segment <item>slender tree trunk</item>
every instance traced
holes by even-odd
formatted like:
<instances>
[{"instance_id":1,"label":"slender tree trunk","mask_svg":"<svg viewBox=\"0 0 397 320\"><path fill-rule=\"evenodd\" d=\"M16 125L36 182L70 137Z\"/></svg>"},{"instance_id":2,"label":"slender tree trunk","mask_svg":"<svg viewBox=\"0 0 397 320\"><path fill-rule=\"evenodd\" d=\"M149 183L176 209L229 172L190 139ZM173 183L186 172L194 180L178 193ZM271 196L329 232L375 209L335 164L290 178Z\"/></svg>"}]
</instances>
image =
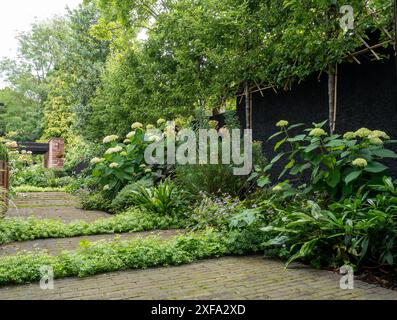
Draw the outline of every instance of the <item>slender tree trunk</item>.
<instances>
[{"instance_id":1,"label":"slender tree trunk","mask_svg":"<svg viewBox=\"0 0 397 320\"><path fill-rule=\"evenodd\" d=\"M250 127L250 103L249 94L250 96L249 89L249 85L247 80L245 84L245 89L244 93L245 97L245 113L246 125L246 129L249 129Z\"/></svg>"},{"instance_id":2,"label":"slender tree trunk","mask_svg":"<svg viewBox=\"0 0 397 320\"><path fill-rule=\"evenodd\" d=\"M397 85L397 0L394 0L394 23L395 41L394 45L395 53L395 59L396 77L396 87Z\"/></svg>"},{"instance_id":3,"label":"slender tree trunk","mask_svg":"<svg viewBox=\"0 0 397 320\"><path fill-rule=\"evenodd\" d=\"M336 89L337 91L336 84L336 68L335 66L331 66L329 67L328 76L328 94L329 116L329 128L330 134L333 134L335 129L335 124L336 96Z\"/></svg>"}]
</instances>

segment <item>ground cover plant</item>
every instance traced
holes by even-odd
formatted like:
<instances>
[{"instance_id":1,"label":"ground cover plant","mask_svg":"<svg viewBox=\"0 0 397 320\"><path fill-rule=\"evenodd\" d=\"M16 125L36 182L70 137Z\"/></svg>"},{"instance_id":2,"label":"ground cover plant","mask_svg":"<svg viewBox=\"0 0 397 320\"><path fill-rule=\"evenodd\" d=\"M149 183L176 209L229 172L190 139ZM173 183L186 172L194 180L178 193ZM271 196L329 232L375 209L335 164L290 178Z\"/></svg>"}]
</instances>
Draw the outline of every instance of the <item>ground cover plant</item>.
<instances>
[{"instance_id":1,"label":"ground cover plant","mask_svg":"<svg viewBox=\"0 0 397 320\"><path fill-rule=\"evenodd\" d=\"M238 254L242 251L237 241L242 239L232 234L224 234L209 229L204 232L189 233L164 241L154 238L150 238L125 241L101 242L93 244L86 242L82 242L79 249L74 251L64 252L56 256L51 256L45 253L30 253L0 258L0 284L33 282L41 279L40 266L44 265L53 267L55 278L75 276L87 276L99 273L131 269L140 269L149 267L179 265L193 262L201 259L218 257L230 254ZM250 252L254 252L259 248L251 247ZM244 253L249 251L246 247Z\"/></svg>"},{"instance_id":2,"label":"ground cover plant","mask_svg":"<svg viewBox=\"0 0 397 320\"><path fill-rule=\"evenodd\" d=\"M145 231L159 229L168 229L183 228L186 223L174 215L166 215L160 216L144 211L135 209L131 209L130 211L108 218L99 219L93 222L77 221L69 223L65 223L60 220L52 219L39 219L34 217L26 218L8 218L0 220L0 244L16 241L21 241L48 238L62 238L86 235L105 234Z\"/></svg>"}]
</instances>

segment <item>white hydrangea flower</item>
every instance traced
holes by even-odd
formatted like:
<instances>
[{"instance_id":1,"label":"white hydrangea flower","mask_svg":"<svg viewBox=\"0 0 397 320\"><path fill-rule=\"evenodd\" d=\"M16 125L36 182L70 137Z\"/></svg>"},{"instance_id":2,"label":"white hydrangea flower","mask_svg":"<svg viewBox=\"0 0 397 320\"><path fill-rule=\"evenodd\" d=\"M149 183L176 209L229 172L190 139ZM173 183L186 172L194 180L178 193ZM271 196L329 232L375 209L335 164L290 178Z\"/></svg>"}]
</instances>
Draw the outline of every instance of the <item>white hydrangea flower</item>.
<instances>
[{"instance_id":1,"label":"white hydrangea flower","mask_svg":"<svg viewBox=\"0 0 397 320\"><path fill-rule=\"evenodd\" d=\"M98 164L104 161L104 159L96 157L91 160L91 164Z\"/></svg>"},{"instance_id":2,"label":"white hydrangea flower","mask_svg":"<svg viewBox=\"0 0 397 320\"><path fill-rule=\"evenodd\" d=\"M113 162L115 163L112 163L108 166L113 169L114 168L119 168L120 167L119 163Z\"/></svg>"},{"instance_id":3,"label":"white hydrangea flower","mask_svg":"<svg viewBox=\"0 0 397 320\"><path fill-rule=\"evenodd\" d=\"M121 152L123 149L122 147L118 146L116 146L118 147L110 148L104 153L107 154L112 154Z\"/></svg>"},{"instance_id":4,"label":"white hydrangea flower","mask_svg":"<svg viewBox=\"0 0 397 320\"><path fill-rule=\"evenodd\" d=\"M136 123L133 123L131 127L133 130L136 129L143 128L143 124L139 122L134 122Z\"/></svg>"},{"instance_id":5,"label":"white hydrangea flower","mask_svg":"<svg viewBox=\"0 0 397 320\"><path fill-rule=\"evenodd\" d=\"M108 136L103 139L103 143L108 143L113 142L118 140L120 138L116 135L111 135L109 136Z\"/></svg>"},{"instance_id":6,"label":"white hydrangea flower","mask_svg":"<svg viewBox=\"0 0 397 320\"><path fill-rule=\"evenodd\" d=\"M128 139L130 139L134 137L136 133L135 131L132 131L128 133L126 137Z\"/></svg>"}]
</instances>

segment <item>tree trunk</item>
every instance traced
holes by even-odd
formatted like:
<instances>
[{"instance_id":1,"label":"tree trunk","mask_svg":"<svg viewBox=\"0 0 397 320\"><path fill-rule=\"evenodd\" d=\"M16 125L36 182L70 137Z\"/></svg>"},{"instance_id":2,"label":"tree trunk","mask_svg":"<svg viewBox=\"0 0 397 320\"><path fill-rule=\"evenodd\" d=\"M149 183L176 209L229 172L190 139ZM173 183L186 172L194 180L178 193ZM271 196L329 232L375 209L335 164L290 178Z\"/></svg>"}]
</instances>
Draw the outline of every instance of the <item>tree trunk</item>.
<instances>
[{"instance_id":1,"label":"tree trunk","mask_svg":"<svg viewBox=\"0 0 397 320\"><path fill-rule=\"evenodd\" d=\"M394 45L395 53L395 60L396 78L396 87L397 85L397 0L394 0L394 23L395 41Z\"/></svg>"},{"instance_id":2,"label":"tree trunk","mask_svg":"<svg viewBox=\"0 0 397 320\"><path fill-rule=\"evenodd\" d=\"M336 94L337 86L336 88L337 83L336 68L336 66L331 66L329 67L328 76L328 93L329 115L329 130L331 135L333 134L335 130L336 108Z\"/></svg>"},{"instance_id":3,"label":"tree trunk","mask_svg":"<svg viewBox=\"0 0 397 320\"><path fill-rule=\"evenodd\" d=\"M250 102L249 95L250 97L249 89L248 80L245 84L245 89L244 93L245 97L245 115L246 129L250 129Z\"/></svg>"}]
</instances>

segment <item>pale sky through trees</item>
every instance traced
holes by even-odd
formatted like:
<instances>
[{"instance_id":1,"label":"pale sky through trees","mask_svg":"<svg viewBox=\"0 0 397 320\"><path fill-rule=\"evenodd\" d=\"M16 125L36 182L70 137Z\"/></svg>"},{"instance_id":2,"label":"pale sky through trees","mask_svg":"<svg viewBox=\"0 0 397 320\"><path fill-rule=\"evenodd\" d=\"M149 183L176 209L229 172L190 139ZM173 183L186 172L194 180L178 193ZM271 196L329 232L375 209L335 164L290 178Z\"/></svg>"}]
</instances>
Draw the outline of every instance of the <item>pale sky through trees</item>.
<instances>
[{"instance_id":1,"label":"pale sky through trees","mask_svg":"<svg viewBox=\"0 0 397 320\"><path fill-rule=\"evenodd\" d=\"M6 1L2 0L0 3L0 59L4 57L15 57L18 43L15 37L20 31L27 31L30 29L30 25L37 20L39 21L50 18L55 15L62 15L65 11L66 6L74 9L83 0L16 0ZM0 87L2 87L2 82L0 78Z\"/></svg>"}]
</instances>

